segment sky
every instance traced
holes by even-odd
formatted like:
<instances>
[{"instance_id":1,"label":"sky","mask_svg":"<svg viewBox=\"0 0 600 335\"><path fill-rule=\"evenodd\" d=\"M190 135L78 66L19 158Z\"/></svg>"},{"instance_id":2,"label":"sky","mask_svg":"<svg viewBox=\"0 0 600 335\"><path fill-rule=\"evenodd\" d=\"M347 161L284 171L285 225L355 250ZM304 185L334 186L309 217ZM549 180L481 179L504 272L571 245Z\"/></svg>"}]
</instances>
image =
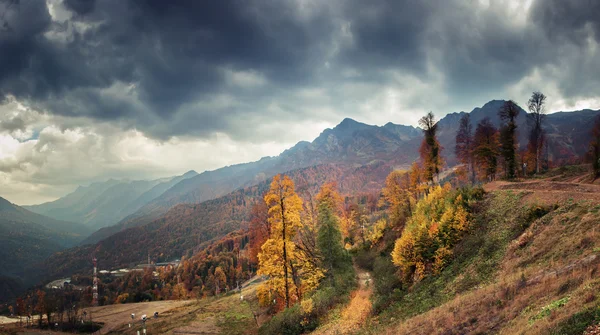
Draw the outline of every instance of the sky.
<instances>
[{"instance_id":1,"label":"sky","mask_svg":"<svg viewBox=\"0 0 600 335\"><path fill-rule=\"evenodd\" d=\"M469 111L493 99L513 99L523 106L534 89L548 95L548 112L600 108L600 1L590 0L435 0L281 0L159 1L155 0L0 0L0 196L18 204L33 204L56 199L83 185L112 178L146 179L181 174L193 169L199 172L276 155L301 140L311 140L346 117L370 124L400 123L414 125L423 114L432 110L439 118L450 112Z\"/></svg>"}]
</instances>

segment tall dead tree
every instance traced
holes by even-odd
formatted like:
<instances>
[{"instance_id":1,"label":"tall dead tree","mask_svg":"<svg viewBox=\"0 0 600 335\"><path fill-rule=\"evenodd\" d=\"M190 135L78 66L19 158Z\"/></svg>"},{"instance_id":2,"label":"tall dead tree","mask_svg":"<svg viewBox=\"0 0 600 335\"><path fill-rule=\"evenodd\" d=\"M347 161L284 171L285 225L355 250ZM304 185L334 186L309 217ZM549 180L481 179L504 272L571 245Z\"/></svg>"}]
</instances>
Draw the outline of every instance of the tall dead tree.
<instances>
[{"instance_id":1,"label":"tall dead tree","mask_svg":"<svg viewBox=\"0 0 600 335\"><path fill-rule=\"evenodd\" d=\"M537 91L532 93L531 97L528 101L527 105L530 112L528 115L529 137L528 151L532 154L535 160L535 169L536 173L540 173L541 157L545 142L545 133L543 127L543 123L546 117L545 110L545 105L546 97L542 92Z\"/></svg>"},{"instance_id":2,"label":"tall dead tree","mask_svg":"<svg viewBox=\"0 0 600 335\"><path fill-rule=\"evenodd\" d=\"M422 161L424 176L427 181L433 183L435 177L437 177L439 183L439 176L443 163L441 156L441 147L437 139L437 122L432 112L430 112L419 120L419 124L423 131L424 137L420 149L420 156Z\"/></svg>"}]
</instances>

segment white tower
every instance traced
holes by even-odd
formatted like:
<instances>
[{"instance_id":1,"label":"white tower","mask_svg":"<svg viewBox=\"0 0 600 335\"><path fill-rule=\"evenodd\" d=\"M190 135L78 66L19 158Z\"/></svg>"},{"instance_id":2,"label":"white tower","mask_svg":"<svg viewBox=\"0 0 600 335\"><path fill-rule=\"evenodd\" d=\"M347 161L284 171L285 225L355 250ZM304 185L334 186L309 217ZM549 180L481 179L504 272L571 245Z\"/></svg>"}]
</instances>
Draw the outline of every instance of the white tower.
<instances>
[{"instance_id":1,"label":"white tower","mask_svg":"<svg viewBox=\"0 0 600 335\"><path fill-rule=\"evenodd\" d=\"M97 260L94 256L93 261L93 288L92 286L93 296L92 305L94 306L98 306L98 287L97 268Z\"/></svg>"}]
</instances>

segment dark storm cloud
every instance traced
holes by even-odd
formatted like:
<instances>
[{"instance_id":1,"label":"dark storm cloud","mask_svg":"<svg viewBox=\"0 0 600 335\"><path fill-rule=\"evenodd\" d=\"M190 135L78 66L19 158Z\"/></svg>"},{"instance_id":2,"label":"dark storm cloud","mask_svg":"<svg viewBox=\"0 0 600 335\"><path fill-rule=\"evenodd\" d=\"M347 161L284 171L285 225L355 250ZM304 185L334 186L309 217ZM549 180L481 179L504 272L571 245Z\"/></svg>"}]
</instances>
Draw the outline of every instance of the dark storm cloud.
<instances>
[{"instance_id":1,"label":"dark storm cloud","mask_svg":"<svg viewBox=\"0 0 600 335\"><path fill-rule=\"evenodd\" d=\"M79 15L85 15L92 12L94 8L96 0L64 0L64 3L66 7Z\"/></svg>"},{"instance_id":2,"label":"dark storm cloud","mask_svg":"<svg viewBox=\"0 0 600 335\"><path fill-rule=\"evenodd\" d=\"M400 67L408 71L423 72L426 60L426 51L423 43L426 31L436 5L431 1L402 0L398 1L369 1L354 0L348 2L344 8L343 15L350 23L350 30L353 36L354 44L343 52L340 57L350 65L373 68L374 67Z\"/></svg>"},{"instance_id":3,"label":"dark storm cloud","mask_svg":"<svg viewBox=\"0 0 600 335\"><path fill-rule=\"evenodd\" d=\"M570 71L586 79L585 83L560 84L564 91L572 94L584 85L590 91L598 79L597 58L570 51L573 46L588 47L590 33L598 41L599 4L594 1L535 1L525 22L520 24L506 4L492 1L488 8L473 1L363 1L359 0L337 1L182 1L63 0L63 5L73 16L65 22L53 18L45 2L36 0L0 0L0 29L0 87L1 97L13 96L29 105L58 115L116 122L124 127L140 129L152 137L165 138L175 135L206 137L216 132L225 132L233 137L250 138L254 136L243 121L264 122L273 117L283 120L300 120L310 115L302 99L294 96L293 92L310 87L320 88L333 99L346 99L335 89L347 81L386 85L390 82L389 70L423 79L442 78L445 92L453 100L464 101L485 93L501 92L503 87L518 82L534 68L572 60ZM348 80L342 74L350 68L357 74ZM344 103L328 102L326 107L348 106ZM574 79L567 74L555 74L558 79ZM238 73L243 82L236 82ZM357 111L347 110L348 116Z\"/></svg>"},{"instance_id":4,"label":"dark storm cloud","mask_svg":"<svg viewBox=\"0 0 600 335\"><path fill-rule=\"evenodd\" d=\"M600 84L600 51L598 47L600 40L600 2L591 0L570 0L566 1L554 0L538 1L533 5L530 13L532 22L537 26L550 43L547 48L539 50L542 55L549 58L548 63L555 64L559 69L557 83L564 95L576 98L593 96L597 97Z\"/></svg>"},{"instance_id":5,"label":"dark storm cloud","mask_svg":"<svg viewBox=\"0 0 600 335\"><path fill-rule=\"evenodd\" d=\"M543 29L547 37L556 42L562 42L566 41L576 43L580 45L585 45L589 36L589 29L594 33L593 38L600 43L600 2L593 0L548 0L546 1L536 1L532 7L531 14L532 20Z\"/></svg>"},{"instance_id":6,"label":"dark storm cloud","mask_svg":"<svg viewBox=\"0 0 600 335\"><path fill-rule=\"evenodd\" d=\"M24 0L8 9L6 21L13 29L0 39L0 49L12 51L0 55L0 94L29 100L38 107L49 109L53 113L71 116L89 116L99 119L122 119L142 126L155 121L154 116L167 121L174 118L181 106L193 101L199 101L223 89L223 67L238 71L257 70L275 85L288 85L309 82L319 56L328 45L315 40L326 40L330 25L325 12L316 13L305 20L296 16L294 3L233 1L97 1L68 0L63 4L77 15L63 25L69 32L65 42L48 39L47 34L56 30L44 2ZM210 129L212 122L217 128L225 122L215 119L212 111L204 111L198 105L200 132ZM113 97L107 90L117 82L136 85L131 97ZM179 133L180 129L163 129L160 133L171 135ZM76 23L86 25L86 29L73 29Z\"/></svg>"}]
</instances>

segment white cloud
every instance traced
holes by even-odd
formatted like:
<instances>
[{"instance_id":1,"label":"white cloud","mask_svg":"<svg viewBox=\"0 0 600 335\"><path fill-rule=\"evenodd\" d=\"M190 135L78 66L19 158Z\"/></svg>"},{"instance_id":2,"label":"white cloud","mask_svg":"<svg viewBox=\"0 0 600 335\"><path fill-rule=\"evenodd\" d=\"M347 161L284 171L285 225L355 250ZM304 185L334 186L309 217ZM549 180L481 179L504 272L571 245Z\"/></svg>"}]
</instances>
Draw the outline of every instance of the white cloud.
<instances>
[{"instance_id":1,"label":"white cloud","mask_svg":"<svg viewBox=\"0 0 600 335\"><path fill-rule=\"evenodd\" d=\"M135 129L124 131L114 125L99 123L89 126L73 126L63 129L57 125L61 118L45 119L46 123L41 125L37 118L30 118L34 123L26 125L26 131L31 132L33 126L41 128L35 138L23 139L18 132L0 132L0 196L18 204L32 204L55 199L73 190L79 185L112 178L149 179L181 174L192 169L200 172L219 168L228 165L257 160L265 156L274 156L295 143L275 139L252 143L235 141L224 133L217 133L206 139L172 137L166 141L161 141L150 138ZM322 129L323 125L309 123L286 127L282 124L273 123L265 126L283 128L288 136L304 139L307 134L317 135ZM34 112L28 109L18 109L14 103L10 111L13 117L25 116ZM262 129L261 131L276 131L276 129Z\"/></svg>"},{"instance_id":2,"label":"white cloud","mask_svg":"<svg viewBox=\"0 0 600 335\"><path fill-rule=\"evenodd\" d=\"M232 85L244 88L254 88L263 86L268 82L265 76L259 72L254 70L236 71L228 68L224 68L223 72L226 81L231 85Z\"/></svg>"}]
</instances>

